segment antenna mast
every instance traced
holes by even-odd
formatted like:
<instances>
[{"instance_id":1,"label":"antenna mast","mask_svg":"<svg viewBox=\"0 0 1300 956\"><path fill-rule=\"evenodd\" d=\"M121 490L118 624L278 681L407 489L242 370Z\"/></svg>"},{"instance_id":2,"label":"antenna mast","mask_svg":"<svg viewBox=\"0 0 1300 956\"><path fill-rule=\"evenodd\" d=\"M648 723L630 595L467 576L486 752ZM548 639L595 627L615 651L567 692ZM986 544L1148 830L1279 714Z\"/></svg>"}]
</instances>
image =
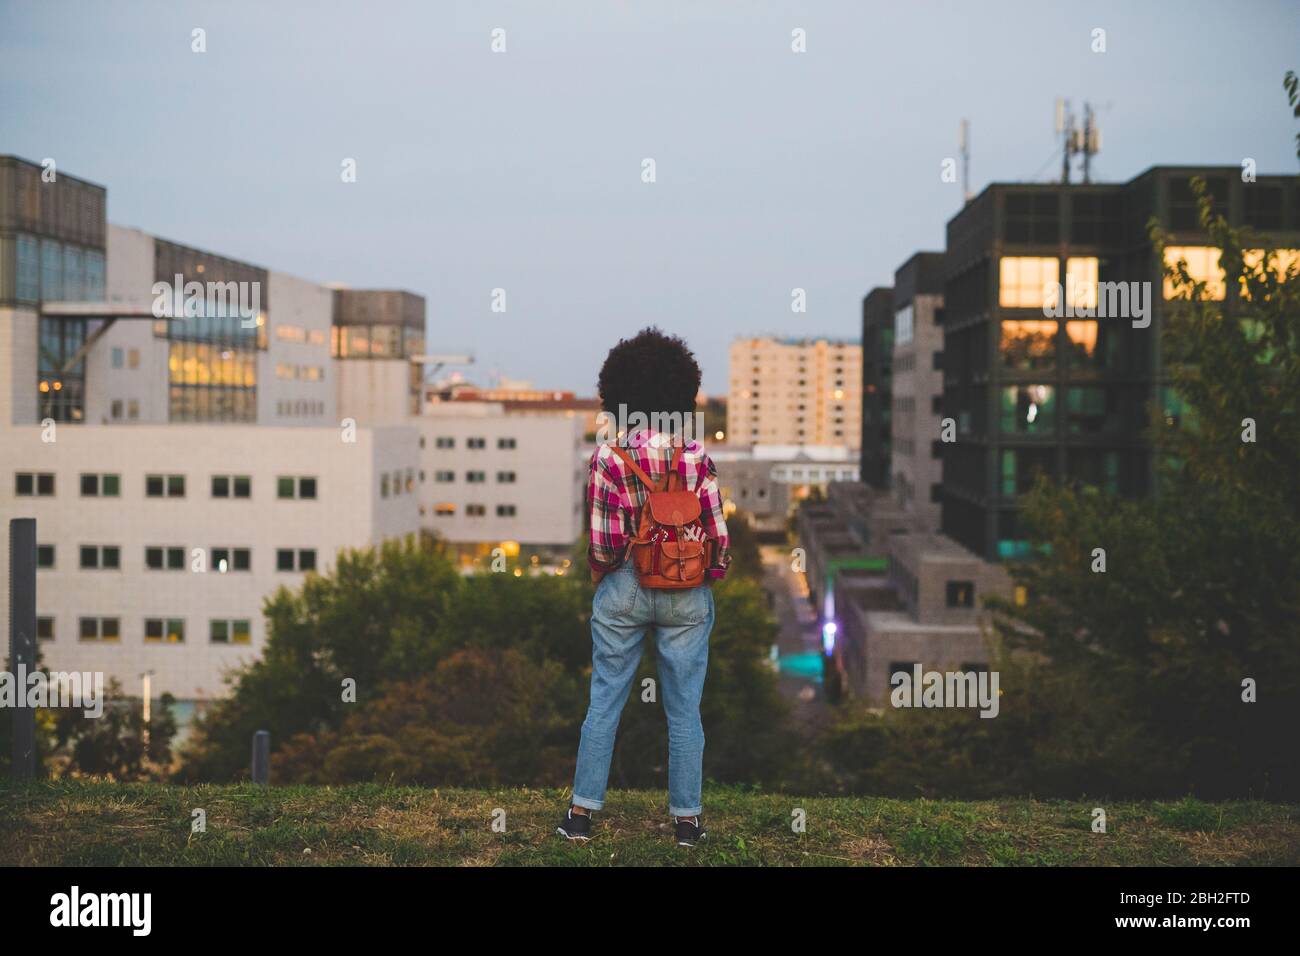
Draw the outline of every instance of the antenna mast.
<instances>
[{"instance_id":1,"label":"antenna mast","mask_svg":"<svg viewBox=\"0 0 1300 956\"><path fill-rule=\"evenodd\" d=\"M970 125L968 120L964 119L960 122L959 135L959 146L962 163L962 185L964 202L970 202L971 194L969 183L969 161L970 157L969 148L970 137L969 132Z\"/></svg>"},{"instance_id":2,"label":"antenna mast","mask_svg":"<svg viewBox=\"0 0 1300 956\"><path fill-rule=\"evenodd\" d=\"M1063 138L1062 163L1062 184L1070 184L1071 161L1074 156L1083 156L1082 173L1084 183L1090 183L1090 158L1099 152L1101 144L1100 131L1096 124L1095 112L1089 103L1084 104L1083 128L1075 126L1075 117L1068 100L1058 98L1056 102L1055 131Z\"/></svg>"}]
</instances>

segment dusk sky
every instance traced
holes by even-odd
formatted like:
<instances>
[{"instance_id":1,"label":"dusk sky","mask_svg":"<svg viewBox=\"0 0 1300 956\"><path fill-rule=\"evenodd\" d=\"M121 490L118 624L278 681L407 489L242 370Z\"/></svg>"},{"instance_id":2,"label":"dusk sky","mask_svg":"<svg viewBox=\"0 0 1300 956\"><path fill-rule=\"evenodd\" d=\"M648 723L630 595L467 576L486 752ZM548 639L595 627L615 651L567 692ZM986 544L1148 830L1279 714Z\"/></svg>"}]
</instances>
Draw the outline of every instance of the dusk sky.
<instances>
[{"instance_id":1,"label":"dusk sky","mask_svg":"<svg viewBox=\"0 0 1300 956\"><path fill-rule=\"evenodd\" d=\"M430 351L475 353L471 378L486 381L492 373L592 395L599 362L614 340L652 322L688 338L705 368L705 389L725 392L728 342L741 334L859 336L861 297L918 249L943 249L945 223L961 205L960 185L940 181L942 160L956 156L959 120L972 122L972 190L994 181L1047 181L1060 175L1052 112L1057 95L1098 107L1103 142L1093 179L1123 181L1152 165L1257 161L1259 173L1296 173L1295 132L1281 84L1286 69L1300 69L1300 2L1218 2L643 2L38 2L0 1L0 149L107 186L109 221L312 280L415 291L427 298ZM791 289L807 289L808 312L791 313ZM494 288L506 289L506 313L490 310ZM191 52L193 29L206 30L206 53ZM790 50L795 28L806 30L807 53ZM346 158L357 160L357 182L340 181ZM641 182L644 158L655 159L657 182ZM494 28L505 29L506 53L491 52ZM1105 29L1106 52L1092 52L1093 29Z\"/></svg>"}]
</instances>

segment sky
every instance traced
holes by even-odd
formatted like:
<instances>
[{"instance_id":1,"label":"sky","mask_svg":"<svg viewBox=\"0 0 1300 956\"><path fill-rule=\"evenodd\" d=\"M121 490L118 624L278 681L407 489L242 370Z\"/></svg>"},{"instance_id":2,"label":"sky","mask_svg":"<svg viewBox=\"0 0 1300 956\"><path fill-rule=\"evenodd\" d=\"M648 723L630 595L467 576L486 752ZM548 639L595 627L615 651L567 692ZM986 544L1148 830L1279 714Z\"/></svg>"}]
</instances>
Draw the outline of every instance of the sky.
<instances>
[{"instance_id":1,"label":"sky","mask_svg":"<svg viewBox=\"0 0 1300 956\"><path fill-rule=\"evenodd\" d=\"M1281 78L1300 65L1300 3L1290 0L1103 2L802 2L630 0L501 2L0 0L0 150L107 186L109 221L313 281L410 290L427 298L430 352L474 354L468 376L487 385L496 374L591 396L602 356L616 340L652 323L687 338L702 363L706 391L726 392L728 344L739 335L859 337L861 298L918 249L943 249L945 223L962 206L961 185L942 178L943 160L956 157L960 120L971 123L971 187L976 192L992 181L1048 181L1060 175L1053 106L1058 96L1097 107L1103 140L1093 180L1122 182L1152 165L1257 162L1259 173L1296 173L1295 132ZM791 311L794 289L805 289L806 312ZM194 29L205 30L206 52L192 51ZM493 311L495 289L505 289L505 312ZM494 30L504 30L505 52L493 52ZM348 159L355 161L356 182L342 181ZM643 182L645 159L654 160L654 182ZM805 52L793 52L795 30L803 31Z\"/></svg>"}]
</instances>

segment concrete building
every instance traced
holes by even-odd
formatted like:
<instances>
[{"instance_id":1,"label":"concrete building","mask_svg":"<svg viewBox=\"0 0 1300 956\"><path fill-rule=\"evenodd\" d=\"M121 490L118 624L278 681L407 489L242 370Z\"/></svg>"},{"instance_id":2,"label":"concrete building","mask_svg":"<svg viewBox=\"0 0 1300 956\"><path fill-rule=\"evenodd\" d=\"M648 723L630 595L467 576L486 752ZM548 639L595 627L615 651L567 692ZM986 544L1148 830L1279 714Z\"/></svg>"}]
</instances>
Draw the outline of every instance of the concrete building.
<instances>
[{"instance_id":1,"label":"concrete building","mask_svg":"<svg viewBox=\"0 0 1300 956\"><path fill-rule=\"evenodd\" d=\"M420 415L425 306L421 296L390 290L340 290L105 222L106 190L62 172L47 181L38 165L0 156L0 517L37 519L39 647L45 664L57 670L98 670L138 695L143 673L153 672L152 691L199 703L221 695L226 671L260 654L266 642L261 603L269 593L332 567L338 552L431 529L459 545L481 548L508 541L567 549L582 529L581 486L574 463L582 422L575 415L518 416L499 405L464 405L447 415ZM8 606L8 547L0 547L0 609ZM437 513L450 500L455 515Z\"/></svg>"},{"instance_id":2,"label":"concrete building","mask_svg":"<svg viewBox=\"0 0 1300 956\"><path fill-rule=\"evenodd\" d=\"M570 414L512 414L499 402L458 401L429 404L417 423L421 438L421 512L424 524L449 541L467 563L485 558L504 541L527 552L560 557L568 553L584 528L583 504L586 486L586 457L592 453L583 436L584 419Z\"/></svg>"},{"instance_id":3,"label":"concrete building","mask_svg":"<svg viewBox=\"0 0 1300 956\"><path fill-rule=\"evenodd\" d=\"M746 515L761 538L785 540L794 508L810 495L823 494L831 482L855 482L858 477L857 461L846 446L714 445L706 443L706 447L719 472L720 490L727 513L737 508Z\"/></svg>"},{"instance_id":4,"label":"concrete building","mask_svg":"<svg viewBox=\"0 0 1300 956\"><path fill-rule=\"evenodd\" d=\"M925 532L939 529L942 467L940 436L940 405L942 398L943 332L935 318L942 308L943 253L917 252L896 271L892 300L895 310L891 391L892 412L888 467L891 476L890 493L898 509L907 516L909 530Z\"/></svg>"},{"instance_id":5,"label":"concrete building","mask_svg":"<svg viewBox=\"0 0 1300 956\"><path fill-rule=\"evenodd\" d=\"M856 449L861 441L861 415L862 349L860 343L819 339L750 338L733 341L730 351L729 384L726 433L731 444L842 445Z\"/></svg>"},{"instance_id":6,"label":"concrete building","mask_svg":"<svg viewBox=\"0 0 1300 956\"><path fill-rule=\"evenodd\" d=\"M1154 459L1146 433L1152 408L1171 421L1183 414L1178 396L1165 386L1160 338L1170 290L1162 277L1165 263L1185 259L1194 278L1208 281L1211 294L1224 295L1217 253L1199 222L1191 179L1201 175L1226 221L1265 233L1284 251L1300 248L1300 189L1294 176L1264 176L1243 183L1239 167L1153 167L1125 184L991 184L948 222L942 326L945 340L943 415L955 420L957 440L944 448L942 531L990 561L1023 556L1029 547L1017 500L1039 474L1098 487L1122 496L1141 497L1153 491ZM1146 225L1153 217L1167 233L1164 263L1151 243ZM1125 295L1098 295L1109 283L1124 284ZM1073 313L1108 305L1107 318ZM1046 315L1052 300L1073 314Z\"/></svg>"}]
</instances>

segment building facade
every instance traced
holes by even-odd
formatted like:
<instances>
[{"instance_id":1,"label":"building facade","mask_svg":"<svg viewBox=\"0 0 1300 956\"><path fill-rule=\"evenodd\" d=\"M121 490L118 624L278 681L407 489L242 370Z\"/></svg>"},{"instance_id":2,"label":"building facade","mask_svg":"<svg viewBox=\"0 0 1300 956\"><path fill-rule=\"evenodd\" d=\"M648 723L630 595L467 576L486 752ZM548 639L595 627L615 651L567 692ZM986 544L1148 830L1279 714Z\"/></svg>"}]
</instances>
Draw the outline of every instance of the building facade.
<instances>
[{"instance_id":1,"label":"building facade","mask_svg":"<svg viewBox=\"0 0 1300 956\"><path fill-rule=\"evenodd\" d=\"M752 338L733 341L730 353L726 435L730 444L817 445L840 445L856 449L861 441L861 417L862 349L860 343L822 339L792 339Z\"/></svg>"},{"instance_id":2,"label":"building facade","mask_svg":"<svg viewBox=\"0 0 1300 956\"><path fill-rule=\"evenodd\" d=\"M1244 183L1238 167L1155 167L1124 184L991 184L948 223L942 324L945 341L943 415L954 420L957 441L943 446L942 528L944 533L992 561L1026 555L1028 544L1017 501L1039 474L1098 487L1121 496L1141 497L1151 492L1155 468L1147 431L1153 415L1174 420L1183 413L1177 396L1165 386L1159 337L1171 292L1163 278L1164 263L1185 259L1194 278L1209 280L1212 294L1224 294L1218 253L1199 224L1192 177L1204 177L1217 209L1232 224L1268 233L1280 249L1300 248L1300 204L1295 177L1265 176ZM1168 243L1162 262L1146 230L1152 218L1166 231ZM1108 317L1071 317L1069 313L1105 306ZM1060 306L1061 317L1045 315L1044 307Z\"/></svg>"}]
</instances>

